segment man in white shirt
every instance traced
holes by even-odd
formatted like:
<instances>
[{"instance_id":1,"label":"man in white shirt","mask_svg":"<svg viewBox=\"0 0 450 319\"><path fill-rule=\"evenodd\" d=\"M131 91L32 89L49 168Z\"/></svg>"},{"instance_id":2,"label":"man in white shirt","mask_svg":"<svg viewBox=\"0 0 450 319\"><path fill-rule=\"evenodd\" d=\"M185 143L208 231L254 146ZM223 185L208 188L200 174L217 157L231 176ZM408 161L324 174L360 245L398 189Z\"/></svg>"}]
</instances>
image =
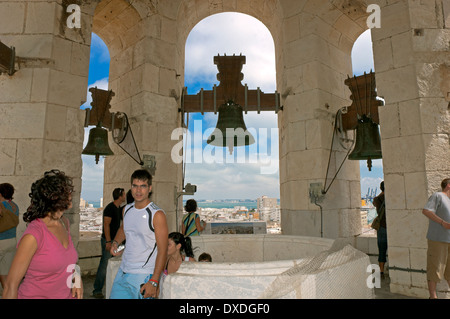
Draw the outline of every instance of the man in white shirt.
<instances>
[{"instance_id":1,"label":"man in white shirt","mask_svg":"<svg viewBox=\"0 0 450 319\"><path fill-rule=\"evenodd\" d=\"M120 244L126 239L126 245L123 251L122 261L111 290L110 299L125 299L154 298L158 297L159 280L167 258L168 236L168 227L165 212L150 200L152 186L152 177L146 169L138 169L131 175L131 190L134 202L125 206L123 217L123 222L112 243L111 254L115 256L121 253L115 252Z\"/></svg>"},{"instance_id":2,"label":"man in white shirt","mask_svg":"<svg viewBox=\"0 0 450 319\"><path fill-rule=\"evenodd\" d=\"M427 259L427 276L430 299L437 299L436 288L438 282L445 278L450 285L450 197L450 177L441 182L442 191L434 193L428 200L422 212L425 216L429 218L429 225L427 235L428 242Z\"/></svg>"}]
</instances>

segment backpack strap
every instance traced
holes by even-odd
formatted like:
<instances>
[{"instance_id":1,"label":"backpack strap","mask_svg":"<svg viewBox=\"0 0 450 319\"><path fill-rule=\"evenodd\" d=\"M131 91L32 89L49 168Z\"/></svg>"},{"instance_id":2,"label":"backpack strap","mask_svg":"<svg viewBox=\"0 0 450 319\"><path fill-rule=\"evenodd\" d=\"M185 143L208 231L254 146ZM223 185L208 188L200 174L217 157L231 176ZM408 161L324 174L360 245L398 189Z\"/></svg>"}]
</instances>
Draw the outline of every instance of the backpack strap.
<instances>
[{"instance_id":1,"label":"backpack strap","mask_svg":"<svg viewBox=\"0 0 450 319\"><path fill-rule=\"evenodd\" d=\"M154 228L152 224L152 213L151 211L147 206L146 210L149 216L149 222L148 220L149 229L153 232L154 232ZM147 264L154 252L157 246L155 241L155 244L152 251L151 252L146 261L142 267L142 268Z\"/></svg>"},{"instance_id":2,"label":"backpack strap","mask_svg":"<svg viewBox=\"0 0 450 319\"><path fill-rule=\"evenodd\" d=\"M130 207L125 211L123 215L123 219L124 219L126 214L130 209L134 207L134 205L130 205Z\"/></svg>"},{"instance_id":3,"label":"backpack strap","mask_svg":"<svg viewBox=\"0 0 450 319\"><path fill-rule=\"evenodd\" d=\"M154 229L152 223L152 216L153 218L151 210L147 207L146 210L149 215L149 222L148 222L150 230L153 232L154 232Z\"/></svg>"},{"instance_id":4,"label":"backpack strap","mask_svg":"<svg viewBox=\"0 0 450 319\"><path fill-rule=\"evenodd\" d=\"M149 216L148 221L149 229L153 232L154 232L154 228L152 224L152 213L151 211L147 206L146 210ZM156 243L155 244L151 252L146 261L142 267L142 268L147 264L154 252L157 246ZM126 214L130 209L134 207L134 205L132 205L124 212L123 219L124 219Z\"/></svg>"}]
</instances>

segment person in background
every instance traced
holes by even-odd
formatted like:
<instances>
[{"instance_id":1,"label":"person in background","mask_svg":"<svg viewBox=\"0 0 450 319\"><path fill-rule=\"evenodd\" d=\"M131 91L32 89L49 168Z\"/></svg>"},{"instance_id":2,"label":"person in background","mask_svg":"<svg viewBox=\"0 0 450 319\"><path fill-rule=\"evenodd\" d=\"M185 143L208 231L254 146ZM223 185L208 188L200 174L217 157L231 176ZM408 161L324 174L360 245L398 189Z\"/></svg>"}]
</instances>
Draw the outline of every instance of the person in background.
<instances>
[{"instance_id":1,"label":"person in background","mask_svg":"<svg viewBox=\"0 0 450 319\"><path fill-rule=\"evenodd\" d=\"M178 232L171 232L168 237L167 260L164 269L163 273L160 278L160 286L159 297L162 298L164 294L163 291L163 284L166 276L177 271L183 262L195 261L192 245L191 239L185 236Z\"/></svg>"},{"instance_id":2,"label":"person in background","mask_svg":"<svg viewBox=\"0 0 450 319\"><path fill-rule=\"evenodd\" d=\"M203 253L198 257L198 261L201 262L212 262L212 258L211 255L205 252Z\"/></svg>"},{"instance_id":3,"label":"person in background","mask_svg":"<svg viewBox=\"0 0 450 319\"><path fill-rule=\"evenodd\" d=\"M134 199L130 188L130 190L127 191L126 196L126 204L129 204L134 202Z\"/></svg>"},{"instance_id":4,"label":"person in background","mask_svg":"<svg viewBox=\"0 0 450 319\"><path fill-rule=\"evenodd\" d=\"M9 271L15 253L17 241L16 240L16 226L0 233L0 284L4 287L7 275ZM17 204L13 200L14 188L12 184L6 183L2 183L0 186L0 219L6 211L8 211L16 215L18 220L19 212L19 208Z\"/></svg>"},{"instance_id":5,"label":"person in background","mask_svg":"<svg viewBox=\"0 0 450 319\"><path fill-rule=\"evenodd\" d=\"M437 294L436 289L437 283L444 279L450 284L450 197L450 178L446 178L441 183L441 191L435 193L430 196L422 212L429 220L428 230L426 237L428 241L427 258L427 277L430 299L437 299Z\"/></svg>"},{"instance_id":6,"label":"person in background","mask_svg":"<svg viewBox=\"0 0 450 319\"><path fill-rule=\"evenodd\" d=\"M177 271L183 261L195 261L194 255L192 247L192 243L190 238L185 236L178 232L171 232L168 237L168 244L167 261L164 272L167 274L173 273Z\"/></svg>"},{"instance_id":7,"label":"person in background","mask_svg":"<svg viewBox=\"0 0 450 319\"><path fill-rule=\"evenodd\" d=\"M387 260L387 251L388 247L387 236L386 211L385 206L385 193L384 180L380 184L381 193L373 199L373 203L376 208L378 217L380 215L380 226L377 232L377 242L379 253L378 261L379 263L381 278L384 279L385 264Z\"/></svg>"},{"instance_id":8,"label":"person in background","mask_svg":"<svg viewBox=\"0 0 450 319\"><path fill-rule=\"evenodd\" d=\"M78 256L70 235L68 219L63 216L64 212L72 207L72 198L73 186L72 179L59 170L46 171L43 177L32 184L30 193L31 203L22 218L28 225L18 244L16 253L8 275L3 293L3 298L36 299L81 299L83 295L83 289L80 275L77 271L77 264Z\"/></svg>"},{"instance_id":9,"label":"person in background","mask_svg":"<svg viewBox=\"0 0 450 319\"><path fill-rule=\"evenodd\" d=\"M196 236L200 235L200 232L204 230L206 226L206 222L203 222L203 226L198 214L196 213L197 209L197 203L194 199L190 199L186 201L185 209L187 213L182 220L182 234L186 236Z\"/></svg>"},{"instance_id":10,"label":"person in background","mask_svg":"<svg viewBox=\"0 0 450 319\"><path fill-rule=\"evenodd\" d=\"M104 297L102 291L106 278L106 273L108 261L111 257L110 253L112 240L115 236L122 220L122 210L121 205L125 202L126 196L123 188L115 188L112 193L113 197L113 201L107 205L103 211L103 223L101 239L102 256L100 260L94 284L93 297L103 299Z\"/></svg>"}]
</instances>

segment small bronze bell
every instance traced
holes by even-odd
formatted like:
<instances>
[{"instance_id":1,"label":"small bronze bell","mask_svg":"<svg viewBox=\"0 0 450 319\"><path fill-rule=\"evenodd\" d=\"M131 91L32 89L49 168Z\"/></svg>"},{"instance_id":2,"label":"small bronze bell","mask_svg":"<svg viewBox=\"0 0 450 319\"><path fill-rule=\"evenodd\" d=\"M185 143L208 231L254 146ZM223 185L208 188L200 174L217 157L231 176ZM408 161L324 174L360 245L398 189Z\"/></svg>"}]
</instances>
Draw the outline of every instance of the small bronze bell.
<instances>
[{"instance_id":1,"label":"small bronze bell","mask_svg":"<svg viewBox=\"0 0 450 319\"><path fill-rule=\"evenodd\" d=\"M223 147L228 146L231 155L234 146L246 146L255 143L255 139L247 129L243 117L243 110L241 106L229 101L219 107L218 113L219 113L216 127L210 137L208 138L207 143L211 145Z\"/></svg>"},{"instance_id":2,"label":"small bronze bell","mask_svg":"<svg viewBox=\"0 0 450 319\"><path fill-rule=\"evenodd\" d=\"M89 137L88 142L85 148L83 149L82 154L87 155L95 155L96 164L98 164L99 158L100 155L104 156L111 155L115 155L110 148L108 142L108 131L101 127L100 123L96 127L91 129L89 133Z\"/></svg>"},{"instance_id":3,"label":"small bronze bell","mask_svg":"<svg viewBox=\"0 0 450 319\"><path fill-rule=\"evenodd\" d=\"M356 129L356 137L355 146L353 150L348 157L349 160L367 160L367 164L369 171L371 171L372 163L372 159L378 159L382 158L381 145L381 139L378 124L374 123L371 118L370 118L365 115L364 114L360 120L359 119Z\"/></svg>"}]
</instances>

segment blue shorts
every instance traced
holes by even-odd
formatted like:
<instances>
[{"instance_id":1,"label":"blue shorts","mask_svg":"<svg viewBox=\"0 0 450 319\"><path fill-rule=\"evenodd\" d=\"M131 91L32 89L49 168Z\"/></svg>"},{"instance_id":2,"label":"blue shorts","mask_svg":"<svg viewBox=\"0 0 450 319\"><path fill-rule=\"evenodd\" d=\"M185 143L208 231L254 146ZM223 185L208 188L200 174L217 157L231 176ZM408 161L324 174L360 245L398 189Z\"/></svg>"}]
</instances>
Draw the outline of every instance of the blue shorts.
<instances>
[{"instance_id":1,"label":"blue shorts","mask_svg":"<svg viewBox=\"0 0 450 319\"><path fill-rule=\"evenodd\" d=\"M143 298L140 292L140 286L148 281L152 276L152 274L149 275L145 274L135 274L125 273L119 268L111 289L110 299L143 299Z\"/></svg>"}]
</instances>

